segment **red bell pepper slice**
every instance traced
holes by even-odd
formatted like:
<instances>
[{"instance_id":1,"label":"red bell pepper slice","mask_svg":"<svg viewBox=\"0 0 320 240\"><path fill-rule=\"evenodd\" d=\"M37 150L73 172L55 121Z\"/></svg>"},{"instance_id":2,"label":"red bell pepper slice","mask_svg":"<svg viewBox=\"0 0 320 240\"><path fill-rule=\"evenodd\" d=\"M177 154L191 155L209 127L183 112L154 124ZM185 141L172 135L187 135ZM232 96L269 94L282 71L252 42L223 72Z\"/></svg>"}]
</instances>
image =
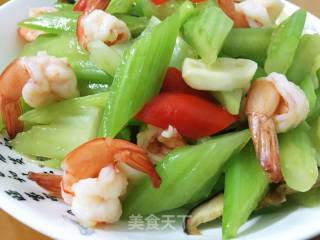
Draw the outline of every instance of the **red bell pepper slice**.
<instances>
[{"instance_id":1,"label":"red bell pepper slice","mask_svg":"<svg viewBox=\"0 0 320 240\"><path fill-rule=\"evenodd\" d=\"M144 108L137 114L137 119L149 124L165 129L170 125L176 128L181 135L194 140L214 134L224 129L240 119L238 116L233 116L222 108L214 103L200 97L183 93L161 93L144 106Z\"/></svg>"}]
</instances>

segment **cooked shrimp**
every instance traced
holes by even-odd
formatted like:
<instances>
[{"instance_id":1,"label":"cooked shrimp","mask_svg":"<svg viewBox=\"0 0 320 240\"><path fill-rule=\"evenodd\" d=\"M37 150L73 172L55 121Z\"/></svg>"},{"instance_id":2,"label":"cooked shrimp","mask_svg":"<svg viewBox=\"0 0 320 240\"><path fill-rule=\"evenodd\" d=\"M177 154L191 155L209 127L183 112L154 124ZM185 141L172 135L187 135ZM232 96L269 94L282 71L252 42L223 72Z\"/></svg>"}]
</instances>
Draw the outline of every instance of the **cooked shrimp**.
<instances>
[{"instance_id":1,"label":"cooked shrimp","mask_svg":"<svg viewBox=\"0 0 320 240\"><path fill-rule=\"evenodd\" d=\"M249 27L248 21L246 19L244 14L240 12L236 11L235 6L235 2L238 2L234 0L218 0L218 4L221 9L233 20L235 29L236 28L245 28Z\"/></svg>"},{"instance_id":2,"label":"cooked shrimp","mask_svg":"<svg viewBox=\"0 0 320 240\"><path fill-rule=\"evenodd\" d=\"M37 108L59 100L73 98L79 95L77 87L77 80L75 74L65 59L61 59L48 55L44 52L39 52L37 56L29 57L23 57L13 61L4 71L0 77L0 108L3 121L10 138L14 138L17 133L23 130L23 125L18 119L21 114L20 101L20 97L22 96L26 103L32 107Z\"/></svg>"},{"instance_id":3,"label":"cooked shrimp","mask_svg":"<svg viewBox=\"0 0 320 240\"><path fill-rule=\"evenodd\" d=\"M246 1L242 1L239 3L235 4L235 9L239 14L243 14L248 23L250 27L255 28L265 26L270 26L275 23L276 20L279 16L283 9L284 5L284 3L280 0L244 0Z\"/></svg>"},{"instance_id":4,"label":"cooked shrimp","mask_svg":"<svg viewBox=\"0 0 320 240\"><path fill-rule=\"evenodd\" d=\"M29 42L31 42L38 38L41 35L46 33L44 31L31 29L24 27L19 27L18 30L18 34L25 40ZM29 17L35 17L40 16L46 13L55 12L57 11L57 9L53 7L40 7L38 8L31 8L29 11Z\"/></svg>"},{"instance_id":5,"label":"cooked shrimp","mask_svg":"<svg viewBox=\"0 0 320 240\"><path fill-rule=\"evenodd\" d=\"M159 162L163 157L165 155L172 150L186 145L186 144L182 136L178 132L175 128L169 125L168 129L164 130L160 128L155 127L151 125L147 125L147 127L144 131L140 132L137 136L137 144L141 147L147 151L152 161L155 163Z\"/></svg>"},{"instance_id":6,"label":"cooked shrimp","mask_svg":"<svg viewBox=\"0 0 320 240\"><path fill-rule=\"evenodd\" d=\"M121 206L119 197L126 193L127 180L124 174L117 166L121 163L125 163L137 170L147 174L150 178L154 187L159 187L161 180L154 168L145 151L136 145L124 140L104 138L98 138L82 145L67 155L63 163L64 174L60 177L60 181L48 175L31 173L28 178L36 182L42 187L50 191L54 190L60 187L61 191L59 195L62 196L66 203L71 204L71 207L76 216L83 224L92 226L100 222L114 223L121 217Z\"/></svg>"},{"instance_id":7,"label":"cooked shrimp","mask_svg":"<svg viewBox=\"0 0 320 240\"><path fill-rule=\"evenodd\" d=\"M78 41L82 47L86 49L88 43L95 40L99 40L107 44L107 45L111 45L124 42L130 39L131 34L125 22L120 20L114 16L105 12L105 11L97 9L92 11L93 12L86 13L79 17L78 21L77 30L77 35Z\"/></svg>"},{"instance_id":8,"label":"cooked shrimp","mask_svg":"<svg viewBox=\"0 0 320 240\"><path fill-rule=\"evenodd\" d=\"M282 178L280 170L279 151L277 132L284 132L295 127L304 120L305 120L309 112L309 103L307 98L302 90L292 82L288 81L284 75L276 73L272 73L265 78L256 80L252 85L248 93L246 108L245 110L248 117L249 126L251 131L253 141L258 158L262 166L269 176L272 181L279 182Z\"/></svg>"}]
</instances>

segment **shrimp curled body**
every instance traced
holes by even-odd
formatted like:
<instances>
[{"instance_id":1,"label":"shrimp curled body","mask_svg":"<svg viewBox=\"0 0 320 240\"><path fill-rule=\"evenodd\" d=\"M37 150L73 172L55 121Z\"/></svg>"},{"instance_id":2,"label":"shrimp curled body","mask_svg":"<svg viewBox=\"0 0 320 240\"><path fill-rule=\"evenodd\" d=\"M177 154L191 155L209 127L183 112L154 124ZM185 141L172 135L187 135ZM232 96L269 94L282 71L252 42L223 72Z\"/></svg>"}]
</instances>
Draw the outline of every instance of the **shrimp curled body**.
<instances>
[{"instance_id":1,"label":"shrimp curled body","mask_svg":"<svg viewBox=\"0 0 320 240\"><path fill-rule=\"evenodd\" d=\"M53 194L63 198L66 203L70 204L73 211L80 222L87 226L92 226L102 222L112 223L118 221L122 212L119 198L125 194L128 183L126 177L119 164L124 163L135 169L148 175L154 187L159 187L161 180L154 168L145 151L136 145L125 140L104 138L97 138L82 145L68 154L64 160L63 165L64 173L57 182L59 176L34 173L30 173L29 178ZM55 190L60 189L60 192Z\"/></svg>"},{"instance_id":2,"label":"shrimp curled body","mask_svg":"<svg viewBox=\"0 0 320 240\"><path fill-rule=\"evenodd\" d=\"M43 106L53 102L78 96L79 94L77 87L77 79L75 74L65 59L61 59L48 55L44 52L39 52L37 56L27 57L23 57L13 61L4 71L0 77L0 108L3 121L9 136L12 138L23 129L23 125L18 119L21 114L20 97L22 96L27 104L35 108Z\"/></svg>"},{"instance_id":3,"label":"shrimp curled body","mask_svg":"<svg viewBox=\"0 0 320 240\"><path fill-rule=\"evenodd\" d=\"M277 132L285 132L295 127L304 120L305 120L309 112L309 102L303 91L293 83L288 81L284 75L276 73L272 73L265 78L256 80L252 85L248 93L248 97L245 111L248 117L248 121L257 156L263 168L267 173L273 182L279 182L282 178L280 169L279 150Z\"/></svg>"}]
</instances>

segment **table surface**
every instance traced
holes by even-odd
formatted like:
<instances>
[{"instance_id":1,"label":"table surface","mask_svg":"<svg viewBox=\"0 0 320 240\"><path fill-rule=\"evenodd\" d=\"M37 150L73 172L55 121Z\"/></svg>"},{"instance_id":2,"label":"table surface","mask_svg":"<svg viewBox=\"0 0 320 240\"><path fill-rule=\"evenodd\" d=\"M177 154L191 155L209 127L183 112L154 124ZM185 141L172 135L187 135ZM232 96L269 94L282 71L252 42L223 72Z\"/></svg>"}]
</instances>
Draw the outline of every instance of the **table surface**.
<instances>
[{"instance_id":1,"label":"table surface","mask_svg":"<svg viewBox=\"0 0 320 240\"><path fill-rule=\"evenodd\" d=\"M20 239L27 240L48 240L51 239L33 230L21 223L17 221L13 218L4 212L5 211L0 210L0 235L2 240L22 240ZM291 1L303 7L314 14L315 15L320 17L320 1L318 0L293 0ZM7 0L0 0L0 4L5 2Z\"/></svg>"}]
</instances>

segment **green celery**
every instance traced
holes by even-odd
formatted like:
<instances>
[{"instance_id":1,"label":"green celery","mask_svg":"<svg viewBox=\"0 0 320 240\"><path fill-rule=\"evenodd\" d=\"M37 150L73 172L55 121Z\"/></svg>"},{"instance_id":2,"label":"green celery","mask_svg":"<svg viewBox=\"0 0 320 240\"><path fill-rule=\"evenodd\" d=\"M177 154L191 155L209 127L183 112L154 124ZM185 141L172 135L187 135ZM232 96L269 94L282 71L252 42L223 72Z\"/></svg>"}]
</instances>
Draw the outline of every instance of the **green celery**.
<instances>
[{"instance_id":1,"label":"green celery","mask_svg":"<svg viewBox=\"0 0 320 240\"><path fill-rule=\"evenodd\" d=\"M75 32L76 30L77 20L80 14L81 13L70 11L58 11L60 12L56 12L48 13L35 17L28 18L19 23L18 26L43 31L47 33L60 34L66 32Z\"/></svg>"},{"instance_id":2,"label":"green celery","mask_svg":"<svg viewBox=\"0 0 320 240\"><path fill-rule=\"evenodd\" d=\"M281 171L283 175L285 181L288 186L293 189L299 191L304 192L309 190L317 180L318 177L317 160L316 152L308 135L309 126L305 123L301 123L298 127L287 132L279 135L279 140Z\"/></svg>"},{"instance_id":3,"label":"green celery","mask_svg":"<svg viewBox=\"0 0 320 240\"><path fill-rule=\"evenodd\" d=\"M113 83L110 89L110 99L107 103L101 127L101 136L115 137L118 133L139 110L143 107L145 103L158 93L161 87L164 75L169 64L182 21L185 17L193 12L193 6L190 2L186 2L177 13L171 16L161 23L153 28L150 33L144 35L140 38L128 49L125 52L121 59L121 63L116 72Z\"/></svg>"},{"instance_id":4,"label":"green celery","mask_svg":"<svg viewBox=\"0 0 320 240\"><path fill-rule=\"evenodd\" d=\"M108 8L107 6L106 12L110 13L111 14L124 14L129 13L134 4L134 0L111 0L109 3Z\"/></svg>"},{"instance_id":5,"label":"green celery","mask_svg":"<svg viewBox=\"0 0 320 240\"><path fill-rule=\"evenodd\" d=\"M256 157L255 151L251 143L241 152L241 153L233 156L226 170L225 177L224 206L222 224L223 238L227 239L235 237L240 226L246 222L250 215L256 208L258 204L267 192L269 183L268 179L261 167Z\"/></svg>"},{"instance_id":6,"label":"green celery","mask_svg":"<svg viewBox=\"0 0 320 240\"><path fill-rule=\"evenodd\" d=\"M90 53L90 60L94 63L101 69L102 69L106 72L112 76L114 76L114 74L116 70L120 63L120 56L117 52L107 45L105 44L101 41L93 41L88 44L88 49Z\"/></svg>"},{"instance_id":7,"label":"green celery","mask_svg":"<svg viewBox=\"0 0 320 240\"><path fill-rule=\"evenodd\" d=\"M224 108L230 113L234 115L238 115L240 111L240 107L243 94L243 90L241 89L235 89L235 90L227 92L228 91L212 92L213 95Z\"/></svg>"},{"instance_id":8,"label":"green celery","mask_svg":"<svg viewBox=\"0 0 320 240\"><path fill-rule=\"evenodd\" d=\"M215 62L227 36L231 30L233 25L233 21L219 8L214 6L211 6L199 12L200 14L190 19L184 24L183 29L183 34L184 38L197 52L205 63L209 65Z\"/></svg>"},{"instance_id":9,"label":"green celery","mask_svg":"<svg viewBox=\"0 0 320 240\"><path fill-rule=\"evenodd\" d=\"M298 84L306 78L310 73L313 80L316 84L315 85L316 89L318 86L318 78L316 73L320 68L319 64L320 48L320 35L318 34L311 35L306 33L301 39L297 50L294 59L293 63L287 74L289 80L294 82L294 83Z\"/></svg>"},{"instance_id":10,"label":"green celery","mask_svg":"<svg viewBox=\"0 0 320 240\"><path fill-rule=\"evenodd\" d=\"M59 11L73 11L74 5L69 3L57 3L53 6Z\"/></svg>"},{"instance_id":11,"label":"green celery","mask_svg":"<svg viewBox=\"0 0 320 240\"><path fill-rule=\"evenodd\" d=\"M312 189L307 192L303 193L296 193L292 195L290 195L289 199L294 201L306 207L311 207L318 206L320 203L320 188L314 188L316 189Z\"/></svg>"},{"instance_id":12,"label":"green celery","mask_svg":"<svg viewBox=\"0 0 320 240\"><path fill-rule=\"evenodd\" d=\"M195 50L187 43L184 41L182 37L178 36L176 40L176 44L171 58L169 66L172 67L174 67L180 70L182 70L182 66L185 58L197 58L197 54Z\"/></svg>"},{"instance_id":13,"label":"green celery","mask_svg":"<svg viewBox=\"0 0 320 240\"><path fill-rule=\"evenodd\" d=\"M312 79L310 76L307 76L300 84L301 89L303 90L305 94L309 101L310 111L309 116L313 114L316 105L317 99L317 97L314 86Z\"/></svg>"},{"instance_id":14,"label":"green celery","mask_svg":"<svg viewBox=\"0 0 320 240\"><path fill-rule=\"evenodd\" d=\"M261 65L263 65L265 61L267 55L267 51L270 41L273 29L269 28L234 28L227 37L223 45L222 50L223 53L230 57L239 58L247 58L257 62Z\"/></svg>"},{"instance_id":15,"label":"green celery","mask_svg":"<svg viewBox=\"0 0 320 240\"><path fill-rule=\"evenodd\" d=\"M53 159L61 160L71 151L80 145L96 137L101 116L102 110L96 107L87 107L85 108L78 108L78 111L70 112L69 115L64 115L60 114L55 115L55 119L52 123L44 125L35 125L29 130L18 134L15 139L11 141L11 143L15 150L21 153L37 157L43 157Z\"/></svg>"},{"instance_id":16,"label":"green celery","mask_svg":"<svg viewBox=\"0 0 320 240\"><path fill-rule=\"evenodd\" d=\"M0 117L0 132L3 130L4 126L1 116Z\"/></svg>"},{"instance_id":17,"label":"green celery","mask_svg":"<svg viewBox=\"0 0 320 240\"><path fill-rule=\"evenodd\" d=\"M129 29L133 37L136 37L140 35L147 26L149 22L149 19L146 17L138 17L127 15L116 15L117 18L125 22Z\"/></svg>"},{"instance_id":18,"label":"green celery","mask_svg":"<svg viewBox=\"0 0 320 240\"><path fill-rule=\"evenodd\" d=\"M306 10L300 9L279 25L275 31L273 32L267 54L267 58L264 66L266 73L276 72L286 74L294 60L295 54L304 28L306 17Z\"/></svg>"},{"instance_id":19,"label":"green celery","mask_svg":"<svg viewBox=\"0 0 320 240\"><path fill-rule=\"evenodd\" d=\"M63 58L66 57L71 66L75 72L77 76L80 90L89 84L95 83L106 84L111 84L113 80L111 76L100 69L94 64L89 60L89 56L87 52L82 50L79 45L75 37L71 34L64 34L56 36L52 35L47 35L41 36L33 42L25 45L20 55L23 56L32 56L36 55L40 51L46 51L50 55ZM83 95L82 91L80 95Z\"/></svg>"},{"instance_id":20,"label":"green celery","mask_svg":"<svg viewBox=\"0 0 320 240\"><path fill-rule=\"evenodd\" d=\"M197 193L207 185L209 181L220 175L226 163L232 154L239 152L247 143L250 138L249 130L244 131L232 133L214 137L209 140L199 144L182 148L169 153L163 160L158 163L156 169L162 180L160 188L154 188L148 179L145 179L131 191L125 200L123 205L124 215L127 217L133 214L141 214L145 215L164 211L174 209L193 202ZM213 186L215 181L212 181Z\"/></svg>"},{"instance_id":21,"label":"green celery","mask_svg":"<svg viewBox=\"0 0 320 240\"><path fill-rule=\"evenodd\" d=\"M151 2L153 1L147 0L134 0L134 4L132 9L130 10L131 15L142 16L150 17L154 16L158 18L163 19L162 20L171 15L176 11L178 10L185 0L169 0L164 3L160 5L156 5Z\"/></svg>"},{"instance_id":22,"label":"green celery","mask_svg":"<svg viewBox=\"0 0 320 240\"><path fill-rule=\"evenodd\" d=\"M49 124L55 122L58 117L63 117L72 115L73 113L77 113L81 108L92 107L103 109L108 98L109 92L105 92L101 93L84 97L75 98L55 103L47 106L34 109L23 114L20 118L21 121L27 122L35 124Z\"/></svg>"}]
</instances>

